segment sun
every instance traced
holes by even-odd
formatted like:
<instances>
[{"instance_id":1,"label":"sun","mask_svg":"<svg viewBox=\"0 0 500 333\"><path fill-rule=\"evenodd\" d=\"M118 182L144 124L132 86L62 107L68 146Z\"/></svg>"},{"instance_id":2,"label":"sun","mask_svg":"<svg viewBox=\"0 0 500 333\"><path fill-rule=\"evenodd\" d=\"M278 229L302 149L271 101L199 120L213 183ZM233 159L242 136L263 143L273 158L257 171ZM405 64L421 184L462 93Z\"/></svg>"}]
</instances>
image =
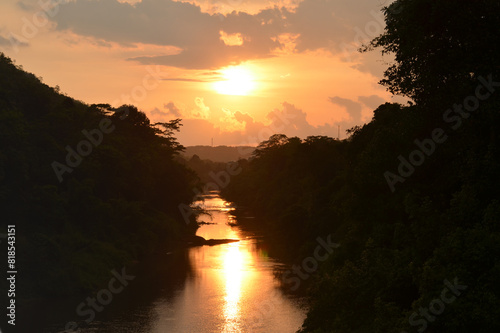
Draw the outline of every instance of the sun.
<instances>
[{"instance_id":1,"label":"sun","mask_svg":"<svg viewBox=\"0 0 500 333\"><path fill-rule=\"evenodd\" d=\"M254 79L251 71L243 67L239 66L240 67L230 67L223 70L221 72L223 76L224 80L220 81L214 83L214 88L219 94L245 96L250 94L255 87Z\"/></svg>"}]
</instances>

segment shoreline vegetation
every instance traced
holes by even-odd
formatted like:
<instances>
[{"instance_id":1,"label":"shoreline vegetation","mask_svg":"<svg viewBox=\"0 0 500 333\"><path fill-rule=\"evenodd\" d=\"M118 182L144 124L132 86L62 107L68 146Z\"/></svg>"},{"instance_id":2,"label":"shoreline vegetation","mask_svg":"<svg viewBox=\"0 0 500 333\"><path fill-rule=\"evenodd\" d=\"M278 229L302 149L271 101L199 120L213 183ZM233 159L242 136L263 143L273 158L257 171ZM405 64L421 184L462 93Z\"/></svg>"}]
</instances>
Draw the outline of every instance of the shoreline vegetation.
<instances>
[{"instance_id":1,"label":"shoreline vegetation","mask_svg":"<svg viewBox=\"0 0 500 333\"><path fill-rule=\"evenodd\" d=\"M500 5L497 1L462 2L411 0L398 0L384 9L387 26L384 33L366 46L365 52L380 47L384 53L395 55L395 60L386 71L382 82L392 93L403 95L412 101L407 105L388 103L378 106L370 123L348 130L348 139L341 141L322 136L313 136L303 139L277 134L260 144L251 159L242 162L245 166L221 192L225 199L249 210L257 217L243 222L255 228L265 227L282 237L283 251L296 256L294 263L305 263L314 253L316 238L331 235L334 242L340 245L323 261L311 266L307 286L311 306L301 332L328 333L403 332L498 332L500 328L500 291L496 282L500 276L500 175L500 77L498 33Z\"/></svg>"},{"instance_id":2,"label":"shoreline vegetation","mask_svg":"<svg viewBox=\"0 0 500 333\"><path fill-rule=\"evenodd\" d=\"M211 246L230 243L239 242L239 240L237 239L208 239L208 240L200 236L192 236L184 239L186 246L191 247L202 246L206 245Z\"/></svg>"},{"instance_id":3,"label":"shoreline vegetation","mask_svg":"<svg viewBox=\"0 0 500 333\"><path fill-rule=\"evenodd\" d=\"M130 105L114 108L106 104L89 105L71 98L44 84L35 75L25 72L10 59L0 53L0 181L0 203L4 223L17 225L18 266L23 268L23 274L19 275L18 301L37 298L52 298L89 293L108 281L110 269L131 266L156 252L166 252L186 236L195 234L197 226L193 214L191 223L187 224L177 210L180 203L190 203L192 199L191 189L199 183L196 174L177 161L177 155L183 148L175 139L174 134L181 126L179 119L165 123L152 124L143 112ZM103 129L100 136L96 129Z\"/></svg>"},{"instance_id":4,"label":"shoreline vegetation","mask_svg":"<svg viewBox=\"0 0 500 333\"><path fill-rule=\"evenodd\" d=\"M465 333L470 332L495 333L500 331L500 173L500 86L499 1L462 2L421 0L397 0L385 9L386 30L365 47L365 51L377 48L396 57L381 82L391 92L412 100L406 105L386 102L375 109L371 122L348 130L348 139L340 141L326 136L313 136L303 139L277 133L259 145L250 160L241 160L242 172L232 176L220 195L253 213L238 220L240 225L263 230L280 240L275 250L293 257L292 262L305 264L308 258L318 258L308 275L306 286L311 305L301 331L318 333L413 332ZM0 53L0 207L5 225L16 224L17 266L24 268L19 276L18 301L89 294L109 282L111 269L136 266L181 244L207 245L235 240L207 240L196 237L197 222L186 223L177 208L193 201L192 188L200 188L200 180L186 162L202 169L217 170L222 164L203 161L195 154L187 162L178 156L183 149L174 136L181 126L180 119L153 125L145 114L130 104L115 108L107 104L87 104L65 96ZM339 246L318 257L316 251L318 238ZM1 288L7 287L5 279L0 282Z\"/></svg>"}]
</instances>

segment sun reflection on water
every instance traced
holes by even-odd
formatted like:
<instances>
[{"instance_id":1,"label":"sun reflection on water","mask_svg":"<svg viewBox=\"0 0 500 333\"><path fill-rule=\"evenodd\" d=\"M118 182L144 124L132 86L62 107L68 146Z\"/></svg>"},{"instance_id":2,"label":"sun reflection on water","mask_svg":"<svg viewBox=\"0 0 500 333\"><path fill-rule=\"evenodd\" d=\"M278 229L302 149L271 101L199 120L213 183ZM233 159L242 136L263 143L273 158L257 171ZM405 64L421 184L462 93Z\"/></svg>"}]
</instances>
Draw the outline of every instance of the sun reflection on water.
<instances>
[{"instance_id":1,"label":"sun reflection on water","mask_svg":"<svg viewBox=\"0 0 500 333\"><path fill-rule=\"evenodd\" d=\"M228 244L228 246L223 261L223 267L225 282L225 301L223 313L225 321L224 322L223 332L241 332L240 322L241 324L241 295L244 270L244 255L242 252L238 243Z\"/></svg>"}]
</instances>

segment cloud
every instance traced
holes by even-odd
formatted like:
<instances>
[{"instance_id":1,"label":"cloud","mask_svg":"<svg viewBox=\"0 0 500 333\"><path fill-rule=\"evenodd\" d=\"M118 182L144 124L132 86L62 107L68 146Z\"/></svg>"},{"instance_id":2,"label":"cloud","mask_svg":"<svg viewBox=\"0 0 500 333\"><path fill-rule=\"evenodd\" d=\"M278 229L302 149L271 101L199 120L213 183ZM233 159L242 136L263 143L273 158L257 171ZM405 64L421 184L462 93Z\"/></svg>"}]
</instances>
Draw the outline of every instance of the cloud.
<instances>
[{"instance_id":1,"label":"cloud","mask_svg":"<svg viewBox=\"0 0 500 333\"><path fill-rule=\"evenodd\" d=\"M32 0L31 1L27 1L25 0L23 1L18 1L16 2L16 6L22 10L27 12L36 10L36 2Z\"/></svg>"},{"instance_id":2,"label":"cloud","mask_svg":"<svg viewBox=\"0 0 500 333\"><path fill-rule=\"evenodd\" d=\"M219 33L220 33L220 38L224 43L225 45L230 46L239 46L243 45L244 41L243 37L240 33L228 34L221 30Z\"/></svg>"},{"instance_id":3,"label":"cloud","mask_svg":"<svg viewBox=\"0 0 500 333\"><path fill-rule=\"evenodd\" d=\"M60 6L60 13L53 18L57 24L57 29L126 45L140 43L164 46L174 46L183 50L178 55L145 55L128 59L147 64L158 64L189 69L214 69L230 64L237 64L245 60L272 57L272 50L280 46L279 42L273 41L271 37L284 28L284 21L278 19L280 10L276 9L265 10L255 15L234 12L227 15L203 13L198 5L170 0L143 0L135 4L123 3L116 0L97 1L77 0ZM228 36L238 36L244 41L241 45L227 44L221 39L221 30ZM262 21L269 22L263 26ZM269 23L271 17L273 23Z\"/></svg>"},{"instance_id":4,"label":"cloud","mask_svg":"<svg viewBox=\"0 0 500 333\"><path fill-rule=\"evenodd\" d=\"M165 78L160 80L165 81L171 81L188 82L207 82L207 80L196 79L186 78Z\"/></svg>"},{"instance_id":5,"label":"cloud","mask_svg":"<svg viewBox=\"0 0 500 333\"><path fill-rule=\"evenodd\" d=\"M175 45L183 48L190 45L202 43L209 34L201 33L200 27L204 27L206 33L217 29L214 18L210 15L201 12L199 7L190 4L168 0L164 1L158 0L144 0L136 4L122 3L116 0L100 0L96 1L76 0L60 6L59 14L55 18L58 30L70 30L78 34L126 44L131 43L141 43L161 45ZM192 26L189 30L189 25L197 20L197 26Z\"/></svg>"},{"instance_id":6,"label":"cloud","mask_svg":"<svg viewBox=\"0 0 500 333\"><path fill-rule=\"evenodd\" d=\"M322 49L335 53L344 53L348 54L382 31L383 21L378 13L382 5L371 0L350 1L318 0L303 0L293 10L288 7L269 7L252 14L245 12L233 11L224 15L216 13L212 14L202 11L200 6L195 3L167 0L145 0L135 3L121 2L117 0L76 0L61 5L59 14L54 17L58 30L71 31L77 34L124 45L131 45L140 43L176 47L180 49L180 53L171 55L157 54L146 54L128 59L145 64L157 64L188 69L214 69L230 65L235 65L248 60L275 57L280 49L291 53L290 43L294 43L295 51L300 52ZM283 36L291 37L284 41Z\"/></svg>"},{"instance_id":7,"label":"cloud","mask_svg":"<svg viewBox=\"0 0 500 333\"><path fill-rule=\"evenodd\" d=\"M342 98L338 96L334 96L336 97L330 97L329 99L331 103L338 105L346 109L346 110L350 117L350 121L354 123L361 123L362 121L361 117L362 115L362 107L360 103L349 99Z\"/></svg>"},{"instance_id":8,"label":"cloud","mask_svg":"<svg viewBox=\"0 0 500 333\"><path fill-rule=\"evenodd\" d=\"M175 117L173 118L178 118L182 117L182 115L181 111L177 108L173 102L168 102L170 103L164 104L163 108L167 111L163 111L157 108L153 109L151 112L152 115L159 116L165 118L170 118Z\"/></svg>"},{"instance_id":9,"label":"cloud","mask_svg":"<svg viewBox=\"0 0 500 333\"><path fill-rule=\"evenodd\" d=\"M0 46L4 46L9 45L10 47L11 42L9 41L10 40L0 35Z\"/></svg>"},{"instance_id":10,"label":"cloud","mask_svg":"<svg viewBox=\"0 0 500 333\"><path fill-rule=\"evenodd\" d=\"M204 104L204 98L196 97L194 101L196 106L195 109L193 109L191 113L191 117L196 118L204 119L208 119L210 114L210 108Z\"/></svg>"},{"instance_id":11,"label":"cloud","mask_svg":"<svg viewBox=\"0 0 500 333\"><path fill-rule=\"evenodd\" d=\"M266 115L267 123L257 122L247 113L235 112L233 115L237 121L245 125L242 135L242 141L234 144L256 144L268 139L272 134L284 134L290 137L296 136L301 138L305 138L312 135L324 135L331 136L336 135L336 127L330 124L326 124L319 126L313 126L308 122L306 113L301 109L290 103L284 102L281 107L273 110Z\"/></svg>"},{"instance_id":12,"label":"cloud","mask_svg":"<svg viewBox=\"0 0 500 333\"><path fill-rule=\"evenodd\" d=\"M254 119L247 113L243 113L239 111L237 111L234 113L234 117L238 122L245 123L249 124L254 123Z\"/></svg>"},{"instance_id":13,"label":"cloud","mask_svg":"<svg viewBox=\"0 0 500 333\"><path fill-rule=\"evenodd\" d=\"M289 32L299 34L297 41L297 50L301 52L309 50L325 49L335 53L343 53L346 51L357 53L357 49L364 43L372 39L382 33L385 26L382 13L380 11L387 0L376 1L370 0L347 1L327 0L305 0L298 5L295 11L287 15L287 22L289 25Z\"/></svg>"},{"instance_id":14,"label":"cloud","mask_svg":"<svg viewBox=\"0 0 500 333\"><path fill-rule=\"evenodd\" d=\"M202 10L207 12L216 13L214 12L223 13L229 13L235 11L242 11L250 13L256 13L264 9L271 8L277 6L283 6L291 9L296 7L297 3L303 0L184 0L185 2L189 2L201 6Z\"/></svg>"},{"instance_id":15,"label":"cloud","mask_svg":"<svg viewBox=\"0 0 500 333\"><path fill-rule=\"evenodd\" d=\"M29 46L29 43L21 40L12 34L8 37L4 37L0 34L0 47L4 47L10 49L12 49L16 51L18 47L25 47Z\"/></svg>"},{"instance_id":16,"label":"cloud","mask_svg":"<svg viewBox=\"0 0 500 333\"><path fill-rule=\"evenodd\" d=\"M225 109L218 125L214 125L209 119L184 119L182 122L184 125L178 136L179 141L185 145L209 144L213 137L216 144L235 145L255 145L267 139L274 134L284 134L290 137L296 136L304 139L309 136L316 135L337 136L337 125L327 124L319 126L313 126L307 121L305 112L292 104L284 102L281 108L276 108L267 114L267 123L256 121L250 114L237 111L235 112ZM199 133L193 137L192 133Z\"/></svg>"},{"instance_id":17,"label":"cloud","mask_svg":"<svg viewBox=\"0 0 500 333\"><path fill-rule=\"evenodd\" d=\"M225 108L222 108L223 116L219 118L219 119L221 126L220 126L222 130L229 131L229 132L240 131L244 130L247 124L236 117L235 116L235 112Z\"/></svg>"},{"instance_id":18,"label":"cloud","mask_svg":"<svg viewBox=\"0 0 500 333\"><path fill-rule=\"evenodd\" d=\"M345 108L350 117L343 121L314 126L307 119L307 115L303 110L288 102L283 102L281 107L268 112L263 122L255 120L251 114L239 111L233 111L223 108L214 124L214 118L216 112L212 113L202 98L196 97L195 102L195 108L183 114L190 114L182 120L183 126L178 138L182 144L187 145L209 144L212 138L217 144L234 145L256 145L275 134L284 134L290 137L296 136L303 139L309 136L318 135L337 137L339 129L344 133L347 129L363 123L361 119L362 103L338 97L331 97L330 101L334 104ZM157 109L151 111L152 115L159 116L158 121L162 121L176 117L182 117L181 111L171 102L163 106L168 111L161 111ZM384 101L380 97L373 95L358 98L366 103L376 104L379 100ZM340 138L345 138L345 134L340 134Z\"/></svg>"},{"instance_id":19,"label":"cloud","mask_svg":"<svg viewBox=\"0 0 500 333\"><path fill-rule=\"evenodd\" d=\"M167 113L172 115L176 117L181 117L181 113L179 109L175 106L173 102L168 102L170 103L164 104L164 108L169 111Z\"/></svg>"},{"instance_id":20,"label":"cloud","mask_svg":"<svg viewBox=\"0 0 500 333\"><path fill-rule=\"evenodd\" d=\"M168 113L160 110L161 109L155 108L151 111L151 114L155 116L166 117L168 116Z\"/></svg>"},{"instance_id":21,"label":"cloud","mask_svg":"<svg viewBox=\"0 0 500 333\"><path fill-rule=\"evenodd\" d=\"M358 99L359 101L371 109L374 110L379 106L387 101L384 100L384 99L376 95L372 95L370 96L359 96Z\"/></svg>"},{"instance_id":22,"label":"cloud","mask_svg":"<svg viewBox=\"0 0 500 333\"><path fill-rule=\"evenodd\" d=\"M162 81L169 81L190 82L202 82L200 83L209 82L215 82L220 81L225 79L224 75L219 71L209 71L207 72L206 72L195 74L195 78L189 77L188 78L184 77L163 78Z\"/></svg>"},{"instance_id":23,"label":"cloud","mask_svg":"<svg viewBox=\"0 0 500 333\"><path fill-rule=\"evenodd\" d=\"M194 105L185 106L182 103L180 108L172 101L164 104L162 109L156 108L150 111L150 115L154 117L155 121L164 121L168 119L179 118L186 120L190 120L194 119L201 120L206 120L213 123L213 116L209 106L205 104L204 98L198 97L194 97ZM226 109L223 109L223 115L220 122L238 122L234 117L234 113Z\"/></svg>"},{"instance_id":24,"label":"cloud","mask_svg":"<svg viewBox=\"0 0 500 333\"><path fill-rule=\"evenodd\" d=\"M284 31L286 25L278 8L263 11L255 15L239 12L234 12L225 16L213 15L206 19L206 26L203 25L202 20L194 20L188 23L189 27L178 26L177 35L185 35L184 30L195 31L196 36L203 36L203 40L194 40L183 45L173 44L184 49L181 53L174 55L147 56L131 58L129 59L145 64L158 64L188 69L214 69L230 65L236 65L244 61L255 59L270 58L276 56L272 53L284 45L274 37ZM221 37L221 30L224 36L236 36L241 39L241 43L230 43ZM189 35L185 40L190 40Z\"/></svg>"},{"instance_id":25,"label":"cloud","mask_svg":"<svg viewBox=\"0 0 500 333\"><path fill-rule=\"evenodd\" d=\"M340 135L340 138L343 138L345 131L355 126L358 126L364 124L362 117L362 113L363 105L368 107L373 111L376 107L384 102L383 99L375 95L369 96L362 96L358 97L359 102L353 100L342 98L337 96L328 98L332 104L337 105L345 109L350 118L341 121L336 123L336 128L333 128L335 136ZM332 131L332 128L328 129ZM375 107L371 107L375 105Z\"/></svg>"}]
</instances>

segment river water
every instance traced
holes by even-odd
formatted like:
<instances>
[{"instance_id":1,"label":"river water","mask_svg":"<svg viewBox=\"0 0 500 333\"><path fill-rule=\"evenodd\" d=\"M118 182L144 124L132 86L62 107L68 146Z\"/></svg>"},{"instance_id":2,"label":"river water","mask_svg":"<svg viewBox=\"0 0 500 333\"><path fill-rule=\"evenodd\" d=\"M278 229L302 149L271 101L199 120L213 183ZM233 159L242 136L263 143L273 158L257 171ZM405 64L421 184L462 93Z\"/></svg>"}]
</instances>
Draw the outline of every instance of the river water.
<instances>
[{"instance_id":1,"label":"river water","mask_svg":"<svg viewBox=\"0 0 500 333\"><path fill-rule=\"evenodd\" d=\"M284 267L281 263L267 255L266 244L263 238L234 226L235 218L231 213L233 209L230 204L219 197L216 192L195 203L204 208L211 215L201 215L198 220L209 224L203 224L196 233L206 239L238 239L239 242L210 246L193 247L185 250L183 254L170 254L183 257L186 263L169 268L170 272L188 271L170 280L159 275L161 290L155 283L132 281L130 286L134 285L141 295L148 295L139 300L134 301L134 306L111 306L100 314L85 328L77 331L82 333L103 332L164 333L169 332L277 332L282 333L295 332L300 328L305 316L305 311L299 298L283 293L274 274L276 270ZM120 303L119 294L112 303ZM61 329L51 332L63 332ZM165 276L173 275L167 272Z\"/></svg>"}]
</instances>

